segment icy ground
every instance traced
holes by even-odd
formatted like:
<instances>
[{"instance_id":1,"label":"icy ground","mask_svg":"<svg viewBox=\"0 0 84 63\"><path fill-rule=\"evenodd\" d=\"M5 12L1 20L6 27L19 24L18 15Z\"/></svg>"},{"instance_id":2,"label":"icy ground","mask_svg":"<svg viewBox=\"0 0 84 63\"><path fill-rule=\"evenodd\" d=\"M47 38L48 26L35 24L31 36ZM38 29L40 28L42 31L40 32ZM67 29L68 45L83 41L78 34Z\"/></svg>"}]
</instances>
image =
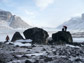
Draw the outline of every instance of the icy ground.
<instances>
[{"instance_id":1,"label":"icy ground","mask_svg":"<svg viewBox=\"0 0 84 63\"><path fill-rule=\"evenodd\" d=\"M31 46L26 47L16 46L12 44L7 45L9 44L0 43L0 63L2 62L7 63L27 63L25 62L32 63L84 63L84 46L81 47L77 46L73 46L68 44L64 45L39 45L35 44L32 48Z\"/></svg>"}]
</instances>

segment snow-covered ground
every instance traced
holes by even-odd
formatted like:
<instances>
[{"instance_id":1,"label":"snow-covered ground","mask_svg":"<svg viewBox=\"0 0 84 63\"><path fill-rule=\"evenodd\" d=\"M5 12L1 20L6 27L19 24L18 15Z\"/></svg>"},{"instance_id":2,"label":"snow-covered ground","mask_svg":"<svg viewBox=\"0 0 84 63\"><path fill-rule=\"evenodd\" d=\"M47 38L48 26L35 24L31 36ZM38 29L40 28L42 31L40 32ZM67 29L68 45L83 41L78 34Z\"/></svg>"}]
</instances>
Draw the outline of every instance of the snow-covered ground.
<instances>
[{"instance_id":1,"label":"snow-covered ground","mask_svg":"<svg viewBox=\"0 0 84 63\"><path fill-rule=\"evenodd\" d=\"M76 42L84 42L84 38L73 38L73 41Z\"/></svg>"},{"instance_id":2,"label":"snow-covered ground","mask_svg":"<svg viewBox=\"0 0 84 63\"><path fill-rule=\"evenodd\" d=\"M2 61L8 63L26 63L27 60L27 63L84 63L84 47L74 46L68 44L64 45L52 45L54 46L50 45L39 45L35 44L35 47L28 48L20 47L16 47L12 45L2 44L0 44L0 61Z\"/></svg>"}]
</instances>

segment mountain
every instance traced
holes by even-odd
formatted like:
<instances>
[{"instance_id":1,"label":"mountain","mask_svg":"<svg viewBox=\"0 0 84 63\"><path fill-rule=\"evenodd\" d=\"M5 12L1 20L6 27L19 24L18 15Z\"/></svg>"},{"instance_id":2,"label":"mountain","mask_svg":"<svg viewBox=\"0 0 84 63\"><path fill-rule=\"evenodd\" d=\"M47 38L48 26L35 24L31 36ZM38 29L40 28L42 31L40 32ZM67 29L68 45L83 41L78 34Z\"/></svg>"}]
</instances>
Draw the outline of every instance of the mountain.
<instances>
[{"instance_id":1,"label":"mountain","mask_svg":"<svg viewBox=\"0 0 84 63\"><path fill-rule=\"evenodd\" d=\"M61 29L65 24L68 28L68 29L73 30L83 30L84 28L84 15L83 13L81 17L74 17L69 20L70 21L65 22L57 27L57 29Z\"/></svg>"},{"instance_id":2,"label":"mountain","mask_svg":"<svg viewBox=\"0 0 84 63\"><path fill-rule=\"evenodd\" d=\"M9 26L13 28L18 28L16 27L21 28L26 28L30 27L27 23L22 20L21 18L14 15L15 16L12 16L10 20L9 19L10 23Z\"/></svg>"},{"instance_id":3,"label":"mountain","mask_svg":"<svg viewBox=\"0 0 84 63\"><path fill-rule=\"evenodd\" d=\"M8 11L5 11L0 9L0 30L3 26L3 28L7 28L10 29L8 28L12 29L23 28L29 28L31 26L25 22L19 17L15 15L12 15L12 13Z\"/></svg>"}]
</instances>

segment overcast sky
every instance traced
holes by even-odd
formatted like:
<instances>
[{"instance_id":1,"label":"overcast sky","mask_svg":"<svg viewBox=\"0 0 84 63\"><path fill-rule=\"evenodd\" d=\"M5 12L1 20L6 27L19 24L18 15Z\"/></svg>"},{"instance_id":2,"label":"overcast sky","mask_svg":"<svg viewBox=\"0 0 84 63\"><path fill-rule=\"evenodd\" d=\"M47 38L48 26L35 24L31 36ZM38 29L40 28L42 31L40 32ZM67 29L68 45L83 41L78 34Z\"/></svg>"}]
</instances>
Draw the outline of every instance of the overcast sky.
<instances>
[{"instance_id":1,"label":"overcast sky","mask_svg":"<svg viewBox=\"0 0 84 63\"><path fill-rule=\"evenodd\" d=\"M84 0L0 0L0 9L8 11L12 12L11 13L21 17L22 19L32 26L47 27L56 27L64 22L68 20L72 17L76 16L80 16L83 12L84 14Z\"/></svg>"}]
</instances>

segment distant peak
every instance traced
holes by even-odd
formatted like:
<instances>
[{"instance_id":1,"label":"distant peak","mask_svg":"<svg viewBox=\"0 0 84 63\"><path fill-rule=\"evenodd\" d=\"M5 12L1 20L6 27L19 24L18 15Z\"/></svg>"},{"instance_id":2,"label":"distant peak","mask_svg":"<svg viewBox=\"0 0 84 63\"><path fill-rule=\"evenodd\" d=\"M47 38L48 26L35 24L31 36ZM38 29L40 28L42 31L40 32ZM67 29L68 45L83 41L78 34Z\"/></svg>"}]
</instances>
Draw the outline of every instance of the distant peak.
<instances>
[{"instance_id":1,"label":"distant peak","mask_svg":"<svg viewBox=\"0 0 84 63\"><path fill-rule=\"evenodd\" d=\"M1 8L0 11L3 11Z\"/></svg>"}]
</instances>

